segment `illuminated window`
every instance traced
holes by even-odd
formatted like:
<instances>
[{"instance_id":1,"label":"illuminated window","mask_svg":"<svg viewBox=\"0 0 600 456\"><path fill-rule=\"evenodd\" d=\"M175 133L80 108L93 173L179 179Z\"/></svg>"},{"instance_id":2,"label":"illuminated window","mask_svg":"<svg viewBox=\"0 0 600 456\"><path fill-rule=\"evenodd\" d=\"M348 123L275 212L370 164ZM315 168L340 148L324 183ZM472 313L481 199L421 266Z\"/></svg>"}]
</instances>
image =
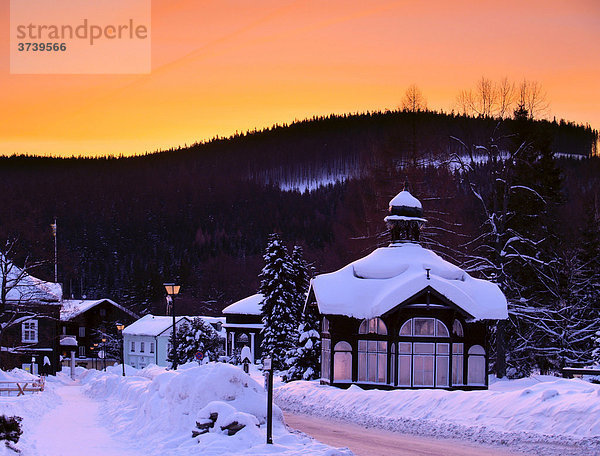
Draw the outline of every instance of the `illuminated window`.
<instances>
[{"instance_id":1,"label":"illuminated window","mask_svg":"<svg viewBox=\"0 0 600 456\"><path fill-rule=\"evenodd\" d=\"M334 351L334 373L333 377L334 381L352 381L352 347L348 342L342 341L335 344Z\"/></svg>"}]
</instances>

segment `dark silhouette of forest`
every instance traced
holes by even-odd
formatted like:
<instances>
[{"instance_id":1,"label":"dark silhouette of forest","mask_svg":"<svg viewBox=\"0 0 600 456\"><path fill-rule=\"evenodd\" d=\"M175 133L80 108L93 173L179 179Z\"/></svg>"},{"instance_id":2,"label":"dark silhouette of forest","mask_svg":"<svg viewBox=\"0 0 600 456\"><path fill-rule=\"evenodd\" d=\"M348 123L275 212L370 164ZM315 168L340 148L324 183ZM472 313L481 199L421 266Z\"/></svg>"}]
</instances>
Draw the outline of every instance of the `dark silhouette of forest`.
<instances>
[{"instance_id":1,"label":"dark silhouette of forest","mask_svg":"<svg viewBox=\"0 0 600 456\"><path fill-rule=\"evenodd\" d=\"M383 219L389 199L409 180L413 193L422 200L429 223L425 238L430 244L450 257L459 257L463 239L479 229L475 204L461 187L461 177L448 161L462 150L453 136L468 144L484 144L501 130L509 142L513 119L459 116L428 111L393 111L317 118L221 138L183 148L126 158L48 158L20 156L0 157L0 239L18 237L24 255L48 261L36 274L45 280L53 279L53 240L50 225L56 216L58 228L59 281L63 283L66 297L109 297L137 311L164 312L163 281L177 281L183 285L177 312L215 314L232 301L256 292L267 236L278 231L289 245L301 245L316 273L331 271L386 242ZM547 137L562 172L564 201L554 217L566 243L578 242L579 230L600 188L600 162L597 149L598 131L568 122L529 121Z\"/></svg>"}]
</instances>

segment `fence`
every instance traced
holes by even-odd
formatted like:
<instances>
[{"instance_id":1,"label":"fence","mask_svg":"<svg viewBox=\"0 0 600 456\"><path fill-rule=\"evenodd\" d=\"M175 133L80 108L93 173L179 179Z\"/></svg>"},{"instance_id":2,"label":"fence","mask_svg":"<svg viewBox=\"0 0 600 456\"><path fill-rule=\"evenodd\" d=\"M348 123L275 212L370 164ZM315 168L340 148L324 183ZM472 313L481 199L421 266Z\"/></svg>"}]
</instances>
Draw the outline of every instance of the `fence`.
<instances>
[{"instance_id":1,"label":"fence","mask_svg":"<svg viewBox=\"0 0 600 456\"><path fill-rule=\"evenodd\" d=\"M0 396L14 396L15 392L17 397L23 395L27 393L40 392L44 391L45 383L44 377L39 377L38 379L26 381L0 381Z\"/></svg>"}]
</instances>

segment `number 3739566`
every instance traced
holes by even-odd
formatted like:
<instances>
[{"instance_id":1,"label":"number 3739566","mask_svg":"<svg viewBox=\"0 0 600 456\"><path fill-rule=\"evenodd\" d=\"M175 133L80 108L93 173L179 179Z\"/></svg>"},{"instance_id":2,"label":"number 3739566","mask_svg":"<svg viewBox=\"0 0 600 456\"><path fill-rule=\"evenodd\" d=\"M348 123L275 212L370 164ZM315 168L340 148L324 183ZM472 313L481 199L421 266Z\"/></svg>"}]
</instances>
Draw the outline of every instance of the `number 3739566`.
<instances>
[{"instance_id":1,"label":"number 3739566","mask_svg":"<svg viewBox=\"0 0 600 456\"><path fill-rule=\"evenodd\" d=\"M67 48L66 43L62 43L40 42L20 42L17 46L18 52L27 52L31 51L36 52L57 52L66 51Z\"/></svg>"}]
</instances>

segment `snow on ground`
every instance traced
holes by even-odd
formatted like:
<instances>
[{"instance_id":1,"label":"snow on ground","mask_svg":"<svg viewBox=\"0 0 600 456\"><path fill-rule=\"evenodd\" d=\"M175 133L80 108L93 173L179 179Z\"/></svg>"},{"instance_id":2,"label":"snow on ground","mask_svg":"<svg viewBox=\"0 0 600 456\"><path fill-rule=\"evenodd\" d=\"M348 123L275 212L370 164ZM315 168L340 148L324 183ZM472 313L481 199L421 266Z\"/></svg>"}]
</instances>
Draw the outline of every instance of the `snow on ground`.
<instances>
[{"instance_id":1,"label":"snow on ground","mask_svg":"<svg viewBox=\"0 0 600 456\"><path fill-rule=\"evenodd\" d=\"M395 431L446 438L457 438L495 445L508 445L513 449L526 449L529 454L569 454L569 446L577 454L600 454L600 386L581 380L540 375L518 380L491 380L490 390L484 391L405 390L364 390L354 385L347 390L321 385L317 382L296 381L277 387L274 394L275 402L285 410L357 423L369 427L377 427ZM547 442L566 446L560 453L552 453L541 445L532 453L531 442Z\"/></svg>"},{"instance_id":2,"label":"snow on ground","mask_svg":"<svg viewBox=\"0 0 600 456\"><path fill-rule=\"evenodd\" d=\"M75 373L77 380L73 382L65 372L48 378L46 391L25 396L0 398L0 414L23 416L23 434L17 446L24 456L80 456L84 451L87 456L134 456L227 455L238 454L261 455L272 454L284 456L299 455L352 456L348 449L336 449L319 443L307 437L288 432L283 424L283 415L279 408L274 408L273 445L266 445L266 396L263 388L239 368L226 364L213 363L201 366L191 364L182 366L175 372L154 365L142 370L127 369L127 377L122 377L122 366L109 367L106 372L78 368ZM216 426L206 434L191 438L197 421L207 417L213 411L220 411ZM246 423L247 427L230 437L219 427L232 421ZM5 380L20 379L30 374L17 370L9 373L0 372ZM0 445L0 456L16 454Z\"/></svg>"}]
</instances>

